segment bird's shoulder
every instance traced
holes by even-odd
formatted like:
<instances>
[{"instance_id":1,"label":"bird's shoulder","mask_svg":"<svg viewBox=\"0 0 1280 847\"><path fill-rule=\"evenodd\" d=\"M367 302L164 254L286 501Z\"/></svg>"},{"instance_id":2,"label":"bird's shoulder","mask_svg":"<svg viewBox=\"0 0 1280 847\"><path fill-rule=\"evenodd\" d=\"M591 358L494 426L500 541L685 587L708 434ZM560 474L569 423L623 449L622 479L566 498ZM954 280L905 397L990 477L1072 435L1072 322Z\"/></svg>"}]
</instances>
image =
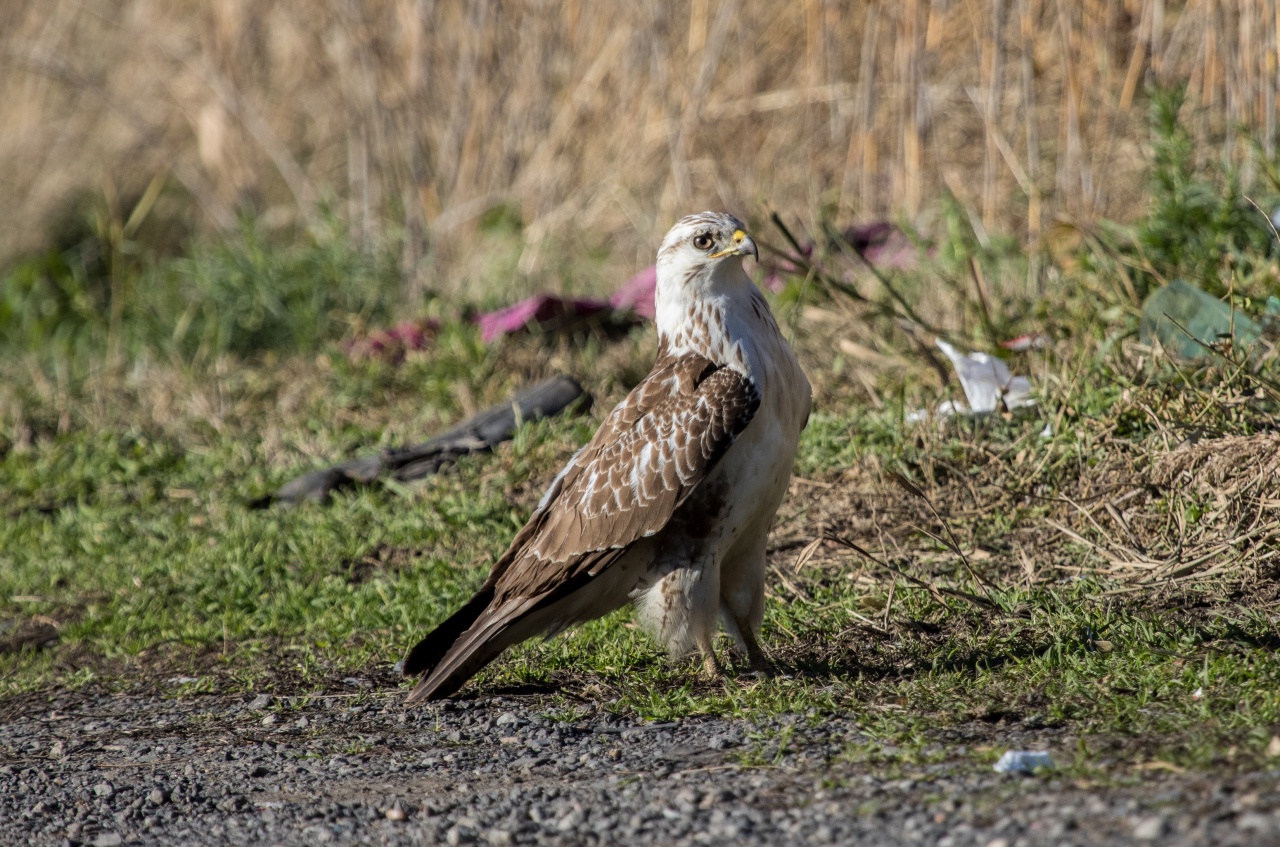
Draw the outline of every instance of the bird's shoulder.
<instances>
[{"instance_id":1,"label":"bird's shoulder","mask_svg":"<svg viewBox=\"0 0 1280 847\"><path fill-rule=\"evenodd\" d=\"M591 440L575 458L581 460L578 464L589 462L601 449L633 430L638 421L657 412L665 406L674 409L682 399L692 397L707 377L721 368L704 356L694 354L672 355L663 350L649 373L605 419Z\"/></svg>"}]
</instances>

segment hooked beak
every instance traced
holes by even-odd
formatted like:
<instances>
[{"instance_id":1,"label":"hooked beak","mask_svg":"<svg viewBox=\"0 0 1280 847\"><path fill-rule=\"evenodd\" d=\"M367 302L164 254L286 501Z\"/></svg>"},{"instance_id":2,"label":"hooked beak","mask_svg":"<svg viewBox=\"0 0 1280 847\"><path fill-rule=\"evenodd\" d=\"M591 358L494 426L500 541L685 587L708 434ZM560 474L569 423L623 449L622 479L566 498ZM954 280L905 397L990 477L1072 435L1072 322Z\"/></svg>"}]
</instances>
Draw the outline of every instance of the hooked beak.
<instances>
[{"instance_id":1,"label":"hooked beak","mask_svg":"<svg viewBox=\"0 0 1280 847\"><path fill-rule=\"evenodd\" d=\"M733 234L732 238L734 246L710 255L709 258L714 259L732 255L744 256L751 255L759 263L759 253L755 242L742 230L736 230Z\"/></svg>"}]
</instances>

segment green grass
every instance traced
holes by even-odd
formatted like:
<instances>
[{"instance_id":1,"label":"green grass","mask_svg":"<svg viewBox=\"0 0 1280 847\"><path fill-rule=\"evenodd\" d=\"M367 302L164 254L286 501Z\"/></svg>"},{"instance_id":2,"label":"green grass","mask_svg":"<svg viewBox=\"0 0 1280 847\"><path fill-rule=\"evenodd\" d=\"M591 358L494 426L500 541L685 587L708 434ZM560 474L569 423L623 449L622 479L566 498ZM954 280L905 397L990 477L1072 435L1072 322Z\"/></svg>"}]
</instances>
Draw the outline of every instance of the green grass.
<instances>
[{"instance_id":1,"label":"green grass","mask_svg":"<svg viewBox=\"0 0 1280 847\"><path fill-rule=\"evenodd\" d=\"M1132 423L1134 404L1194 402L1168 388L1174 372L1161 365L1131 376L1128 403L1115 388L1088 388L1118 367L1104 343L1097 358L1032 415L935 429L902 427L902 408L828 401L805 432L796 472L835 491L828 507L794 498L784 509L780 536L807 540L823 530L851 534L880 551L839 509L856 507L859 489L882 501L887 562L940 586L980 592L919 500L877 476L848 481L849 472L872 464L910 476L928 491L964 549L991 551L978 566L994 584L994 608L936 598L849 553L830 549L798 575L790 572L798 548L775 559L787 579L772 578L765 630L784 671L780 676L712 684L696 678L693 665L667 661L621 611L555 640L523 644L478 678L474 691L543 691L553 712L600 700L616 710L662 721L692 715L849 715L904 768L936 755L937 730L963 724L1067 726L1085 738L1071 767L1086 769L1118 743L1130 759L1204 768L1260 760L1280 720L1280 639L1264 581L1236 572L1228 582L1110 594L1130 584L1107 573L1095 554L1044 529L1054 496L1071 496L1081 468L1103 463L1121 447L1151 449L1162 422ZM514 442L419 485L369 488L295 510L250 510L246 501L317 463L424 436L461 412L459 395L481 404L517 384L519 368L541 372L569 362L616 399L624 388L605 379L617 360L652 355L643 333L611 350L529 345L485 352L462 326L447 328L436 351L400 366L348 363L334 351L287 412L277 398L299 384L298 365L240 361L231 375L189 374L176 380L214 378L230 415L215 429L190 412L159 421L128 396L3 456L0 470L0 606L7 621L55 620L61 628L58 647L0 655L0 688L7 696L68 686L132 684L139 674L197 677L175 694L229 689L325 692L347 676L384 676L409 643L456 607L480 581L557 467L590 433L594 418L569 418L526 427ZM1038 543L1035 579L1023 580L1011 534ZM1222 384L1223 374L1209 369L1180 377L1204 393ZM1235 432L1252 429L1221 408L1215 425ZM1078 423L1040 438L1045 421L1068 419L1069 408ZM74 402L94 407L94 392L85 385ZM971 510L970 485L989 508ZM850 758L883 754L854 747ZM1018 496L1039 485L1041 500ZM839 394L819 371L814 381Z\"/></svg>"},{"instance_id":2,"label":"green grass","mask_svg":"<svg viewBox=\"0 0 1280 847\"><path fill-rule=\"evenodd\" d=\"M1077 740L1068 771L1088 780L1148 761L1205 769L1258 766L1280 724L1280 668L1275 557L1280 554L1280 482L1259 470L1275 449L1266 440L1237 442L1228 467L1206 470L1213 454L1169 480L1159 475L1178 448L1274 432L1280 381L1274 360L1227 355L1192 368L1137 345L1138 310L1123 279L1138 255L1099 237L1083 260L1050 269L1054 284L1033 300L1022 283L1033 259L1004 243L980 247L951 208L950 233L935 261L882 283L861 278L861 291L882 310L857 308L814 279L796 284L776 302L818 393L796 464L798 483L777 522L764 633L782 673L711 684L690 663L669 662L621 611L551 641L522 644L478 677L471 692L536 692L550 713L573 719L587 703L658 721L708 713L760 720L786 713L816 723L835 713L852 717L864 733L842 755L904 770L953 754L947 729L978 726L992 740L964 754L986 762L1010 727L1058 727ZM56 627L56 644L0 652L0 698L74 687L156 685L174 697L245 689L320 694L357 675L385 688L404 649L463 602L516 531L557 469L651 363L655 344L646 330L615 342L518 341L487 349L456 308L428 307L446 320L431 347L399 363L348 360L336 342L394 312L397 280L385 258L348 249L339 235L275 251L246 233L240 240L174 260L111 260L133 275L122 287L82 252L56 253L10 272L0 309L0 645L33 627ZM417 485L373 486L294 510L252 510L247 503L300 472L374 450L418 441L539 376L570 371L598 397L594 415L527 425L510 444ZM891 317L897 294L959 342L990 351L999 338L1042 328L1050 345L1010 363L1036 383L1040 404L1031 411L940 425L906 425L906 413L951 395ZM1205 258L1244 225L1238 214L1208 214L1195 253L1161 254L1189 196L1207 198L1173 128L1167 134L1153 214L1131 246L1158 278L1212 266ZM1257 303L1278 289L1273 263L1240 261L1218 287ZM753 739L743 760L766 766L786 754L786 728ZM875 559L829 544L797 571L799 551L822 534L854 541ZM979 262L996 297L982 308L968 292L967 260ZM887 364L867 364L840 351L844 338L884 352ZM848 258L819 249L829 271ZM110 321L109 295L130 298Z\"/></svg>"},{"instance_id":3,"label":"green grass","mask_svg":"<svg viewBox=\"0 0 1280 847\"><path fill-rule=\"evenodd\" d=\"M0 350L10 355L20 351L62 361L82 371L101 364L103 357L161 356L189 362L208 362L224 354L249 355L265 351L296 352L341 336L353 327L387 322L399 298L399 272L391 243L369 251L357 249L336 225L286 246L270 244L247 224L238 236L222 243L194 245L180 256L160 256L109 227L89 227L58 247L24 260L0 276Z\"/></svg>"}]
</instances>

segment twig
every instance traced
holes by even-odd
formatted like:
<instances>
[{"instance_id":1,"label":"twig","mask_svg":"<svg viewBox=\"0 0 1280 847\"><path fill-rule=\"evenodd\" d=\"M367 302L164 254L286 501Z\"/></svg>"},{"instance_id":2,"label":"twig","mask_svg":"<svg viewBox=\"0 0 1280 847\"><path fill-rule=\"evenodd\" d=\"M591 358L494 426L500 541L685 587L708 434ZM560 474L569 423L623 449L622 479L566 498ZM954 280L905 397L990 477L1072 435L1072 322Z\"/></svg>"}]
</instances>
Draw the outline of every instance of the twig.
<instances>
[{"instance_id":1,"label":"twig","mask_svg":"<svg viewBox=\"0 0 1280 847\"><path fill-rule=\"evenodd\" d=\"M881 560L859 545L842 537L826 535L824 539L840 545L857 553L873 563L905 579L912 584L927 591L939 603L945 605L945 595L964 600L980 607L998 611L1001 608L989 599L958 590L934 586L910 574L895 566Z\"/></svg>"},{"instance_id":2,"label":"twig","mask_svg":"<svg viewBox=\"0 0 1280 847\"><path fill-rule=\"evenodd\" d=\"M793 253L785 253L758 239L761 245L774 253L798 264L811 276L860 303L876 307L883 314L894 318L896 325L906 333L926 361L939 375L941 382L944 386L950 381L950 373L929 344L919 337L919 328L935 336L945 336L940 331L919 317L893 285L874 265L837 235L833 239L842 251L852 252L871 272L883 286L900 308L896 309L890 303L877 303L864 296L850 285L829 275L806 257L798 240L775 211L770 211L770 218L792 248Z\"/></svg>"},{"instance_id":3,"label":"twig","mask_svg":"<svg viewBox=\"0 0 1280 847\"><path fill-rule=\"evenodd\" d=\"M891 632L860 613L846 609L847 613L859 621L861 627L870 629L873 631L886 636L891 635ZM840 632L836 637L839 638L847 634L853 630L853 626Z\"/></svg>"},{"instance_id":4,"label":"twig","mask_svg":"<svg viewBox=\"0 0 1280 847\"><path fill-rule=\"evenodd\" d=\"M770 219L783 235L794 251L794 255L790 256L770 247L774 252L784 256L801 265L807 272L811 273L826 284L832 287L856 301L869 304L873 302L846 283L827 274L819 268L805 256L803 248L776 212L770 212Z\"/></svg>"},{"instance_id":5,"label":"twig","mask_svg":"<svg viewBox=\"0 0 1280 847\"><path fill-rule=\"evenodd\" d=\"M960 558L965 568L973 579L979 584L990 601L990 590L995 587L975 571L967 556L963 552L947 521L941 516L928 496L919 487L902 475L894 471L888 471L889 476L901 487L910 494L923 500L935 518L940 523L950 542L944 541L936 536L932 536L949 547L952 552Z\"/></svg>"},{"instance_id":6,"label":"twig","mask_svg":"<svg viewBox=\"0 0 1280 847\"><path fill-rule=\"evenodd\" d=\"M859 251L853 248L840 233L834 231L827 222L823 222L824 234L840 248L841 252L847 256L851 254L858 259L881 284L897 304L901 307L904 317L935 335L940 335L939 331L921 318L908 303L903 296L889 280L888 276L883 273ZM783 226L774 213L775 225Z\"/></svg>"},{"instance_id":7,"label":"twig","mask_svg":"<svg viewBox=\"0 0 1280 847\"><path fill-rule=\"evenodd\" d=\"M990 341L994 344L999 339L992 316L992 310L990 302L990 295L981 266L975 257L970 256L968 261L969 271L977 293L981 321Z\"/></svg>"},{"instance_id":8,"label":"twig","mask_svg":"<svg viewBox=\"0 0 1280 847\"><path fill-rule=\"evenodd\" d=\"M892 605L896 592L897 579L890 582L890 588L882 618L882 625L888 631Z\"/></svg>"}]
</instances>

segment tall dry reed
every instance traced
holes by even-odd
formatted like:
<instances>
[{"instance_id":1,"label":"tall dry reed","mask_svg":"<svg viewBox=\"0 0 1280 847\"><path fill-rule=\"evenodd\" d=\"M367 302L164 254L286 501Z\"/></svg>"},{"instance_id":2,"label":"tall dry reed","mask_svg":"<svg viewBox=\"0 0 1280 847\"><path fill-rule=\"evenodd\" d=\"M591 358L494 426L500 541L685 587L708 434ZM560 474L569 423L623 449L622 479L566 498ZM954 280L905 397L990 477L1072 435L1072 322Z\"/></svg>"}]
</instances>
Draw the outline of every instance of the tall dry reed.
<instances>
[{"instance_id":1,"label":"tall dry reed","mask_svg":"<svg viewBox=\"0 0 1280 847\"><path fill-rule=\"evenodd\" d=\"M170 175L166 214L187 216L198 229L229 230L247 212L269 226L311 224L323 204L345 217L358 238L375 239L391 223L408 233L404 264L414 284L447 287L450 268L479 248L469 235L481 213L501 203L519 211L524 241L519 270L533 276L549 268L547 244L609 248L621 267L647 261L662 230L680 213L713 205L751 213L763 203L806 219L822 210L846 218L924 214L942 190L953 192L979 227L1036 241L1056 218L1125 217L1140 203L1147 85L1188 83L1190 124L1207 150L1220 149L1248 167L1251 147L1233 142L1233 126L1248 127L1275 154L1279 0L953 0L840 3L834 0L592 3L585 0L313 0L174 2L155 0L11 0L0 13L0 260L40 245L89 198L139 196L158 173Z\"/></svg>"}]
</instances>

